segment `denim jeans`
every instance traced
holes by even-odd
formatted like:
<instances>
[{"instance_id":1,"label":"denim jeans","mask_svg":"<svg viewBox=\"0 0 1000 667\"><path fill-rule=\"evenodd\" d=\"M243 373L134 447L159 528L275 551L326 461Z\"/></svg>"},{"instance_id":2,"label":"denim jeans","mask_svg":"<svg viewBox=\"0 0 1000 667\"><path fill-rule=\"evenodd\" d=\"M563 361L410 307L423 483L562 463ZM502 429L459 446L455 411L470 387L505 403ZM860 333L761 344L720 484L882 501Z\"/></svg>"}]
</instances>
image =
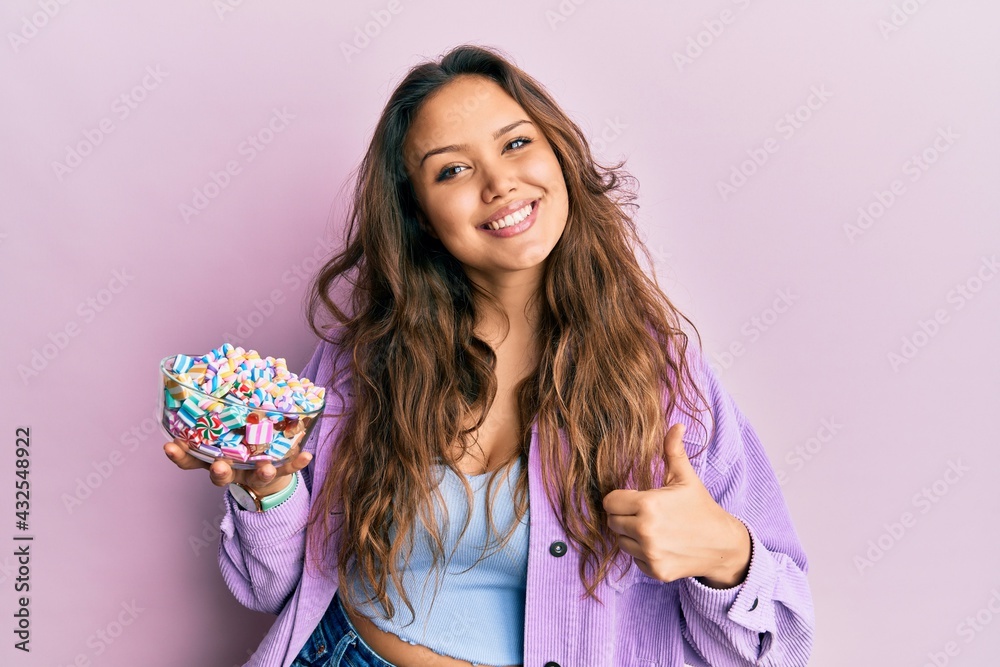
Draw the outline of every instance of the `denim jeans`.
<instances>
[{"instance_id":1,"label":"denim jeans","mask_svg":"<svg viewBox=\"0 0 1000 667\"><path fill-rule=\"evenodd\" d=\"M343 609L339 596L336 592L333 600L319 623L292 664L292 667L396 667L380 657L363 641Z\"/></svg>"}]
</instances>

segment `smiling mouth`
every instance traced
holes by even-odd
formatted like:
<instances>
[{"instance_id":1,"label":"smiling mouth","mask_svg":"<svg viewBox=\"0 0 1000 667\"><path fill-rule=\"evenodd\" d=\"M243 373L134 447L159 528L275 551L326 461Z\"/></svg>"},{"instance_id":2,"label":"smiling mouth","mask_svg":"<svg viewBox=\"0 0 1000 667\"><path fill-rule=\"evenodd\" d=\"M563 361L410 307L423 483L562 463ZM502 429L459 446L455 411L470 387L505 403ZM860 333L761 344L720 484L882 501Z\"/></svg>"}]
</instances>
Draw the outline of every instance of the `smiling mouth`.
<instances>
[{"instance_id":1,"label":"smiling mouth","mask_svg":"<svg viewBox=\"0 0 1000 667\"><path fill-rule=\"evenodd\" d=\"M513 226L521 222L528 217L537 205L538 200L534 200L521 209L510 214L499 220L484 224L479 226L480 229L495 231L507 227Z\"/></svg>"}]
</instances>

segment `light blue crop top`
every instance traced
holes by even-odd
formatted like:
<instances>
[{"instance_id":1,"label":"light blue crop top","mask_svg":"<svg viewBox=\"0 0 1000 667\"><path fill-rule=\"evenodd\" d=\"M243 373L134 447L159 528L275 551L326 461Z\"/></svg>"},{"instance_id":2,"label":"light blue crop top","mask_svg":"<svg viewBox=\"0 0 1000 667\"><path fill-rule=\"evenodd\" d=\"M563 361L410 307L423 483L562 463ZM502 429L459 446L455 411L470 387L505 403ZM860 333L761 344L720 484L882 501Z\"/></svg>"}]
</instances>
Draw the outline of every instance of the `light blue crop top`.
<instances>
[{"instance_id":1,"label":"light blue crop top","mask_svg":"<svg viewBox=\"0 0 1000 667\"><path fill-rule=\"evenodd\" d=\"M462 481L446 466L438 465L439 487L448 511L448 526L444 531L444 514L437 508L438 525L444 546L443 559L438 561L436 572L431 570L433 542L418 518L414 526L417 538L407 569L401 571L402 582L415 612L415 621L389 578L387 582L387 593L394 606L394 618L385 620L378 602L364 603L375 595L356 575L348 582L358 607L377 627L413 644L422 644L441 654L483 665L496 666L522 664L528 545L528 511L503 549L497 550L497 537L505 534L514 520L513 490L522 465L519 458L513 462L508 471L497 473L492 504L495 531L490 535L485 506L488 483L491 473L465 476L474 492L473 515L460 543L458 539L465 523L468 503ZM488 536L492 539L484 557L483 548Z\"/></svg>"}]
</instances>

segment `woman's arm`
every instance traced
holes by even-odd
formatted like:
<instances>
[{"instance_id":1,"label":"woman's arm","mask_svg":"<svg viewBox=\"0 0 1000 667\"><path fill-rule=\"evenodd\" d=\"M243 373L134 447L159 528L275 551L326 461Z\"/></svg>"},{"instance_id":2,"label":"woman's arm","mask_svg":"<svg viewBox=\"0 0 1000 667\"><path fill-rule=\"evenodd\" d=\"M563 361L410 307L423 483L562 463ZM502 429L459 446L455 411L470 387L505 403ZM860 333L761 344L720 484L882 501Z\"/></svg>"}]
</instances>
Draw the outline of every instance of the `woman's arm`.
<instances>
[{"instance_id":1,"label":"woman's arm","mask_svg":"<svg viewBox=\"0 0 1000 667\"><path fill-rule=\"evenodd\" d=\"M695 352L697 373L703 377L702 387L710 404L717 431L706 453L705 485L718 504L746 525L751 539L751 558L745 581L731 588L711 588L692 577L681 580L680 600L684 621L683 637L699 659L709 665L759 665L789 667L807 664L812 647L815 621L812 598L807 576L808 562L793 526L777 480L766 454L753 428L700 354Z\"/></svg>"},{"instance_id":2,"label":"woman's arm","mask_svg":"<svg viewBox=\"0 0 1000 667\"><path fill-rule=\"evenodd\" d=\"M261 513L242 510L226 490L226 510L220 524L221 540L218 556L221 573L229 589L241 604L253 610L278 614L294 591L302 574L305 546L305 528L310 506L312 487L312 468L308 466L299 472L299 483L293 494L278 506ZM311 359L299 375L310 379L320 386L325 386L327 378L317 377L328 346L324 340L319 342ZM311 453L314 459L320 429L317 423L302 449Z\"/></svg>"}]
</instances>

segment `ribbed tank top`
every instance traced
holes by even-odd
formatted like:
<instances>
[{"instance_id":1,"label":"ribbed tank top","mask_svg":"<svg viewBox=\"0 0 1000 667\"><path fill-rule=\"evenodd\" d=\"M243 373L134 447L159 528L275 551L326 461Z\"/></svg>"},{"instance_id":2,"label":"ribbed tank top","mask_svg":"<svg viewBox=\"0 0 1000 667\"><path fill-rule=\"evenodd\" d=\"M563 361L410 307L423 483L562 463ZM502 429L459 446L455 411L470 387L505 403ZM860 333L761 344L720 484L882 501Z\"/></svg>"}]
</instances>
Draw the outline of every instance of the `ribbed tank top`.
<instances>
[{"instance_id":1,"label":"ribbed tank top","mask_svg":"<svg viewBox=\"0 0 1000 667\"><path fill-rule=\"evenodd\" d=\"M445 531L444 514L437 508L438 525L444 546L443 558L432 571L432 540L418 518L414 526L415 542L408 568L401 571L402 582L415 612L415 621L389 578L386 591L394 606L394 618L385 620L378 602L364 603L375 594L355 575L348 582L359 610L379 628L413 644L422 644L441 654L468 661L476 665L513 665L523 663L523 635L528 547L528 511L505 546L498 550L497 537L504 535L514 521L514 500L512 495L522 464L519 458L507 470L497 473L491 507L496 531L491 536L486 516L486 497L490 472L479 475L465 475L474 493L472 519L459 540L468 510L464 487L457 475L446 466L437 465L438 485L448 510L448 524ZM492 539L484 557L482 552L488 536ZM389 535L395 540L395 531L391 526Z\"/></svg>"}]
</instances>

